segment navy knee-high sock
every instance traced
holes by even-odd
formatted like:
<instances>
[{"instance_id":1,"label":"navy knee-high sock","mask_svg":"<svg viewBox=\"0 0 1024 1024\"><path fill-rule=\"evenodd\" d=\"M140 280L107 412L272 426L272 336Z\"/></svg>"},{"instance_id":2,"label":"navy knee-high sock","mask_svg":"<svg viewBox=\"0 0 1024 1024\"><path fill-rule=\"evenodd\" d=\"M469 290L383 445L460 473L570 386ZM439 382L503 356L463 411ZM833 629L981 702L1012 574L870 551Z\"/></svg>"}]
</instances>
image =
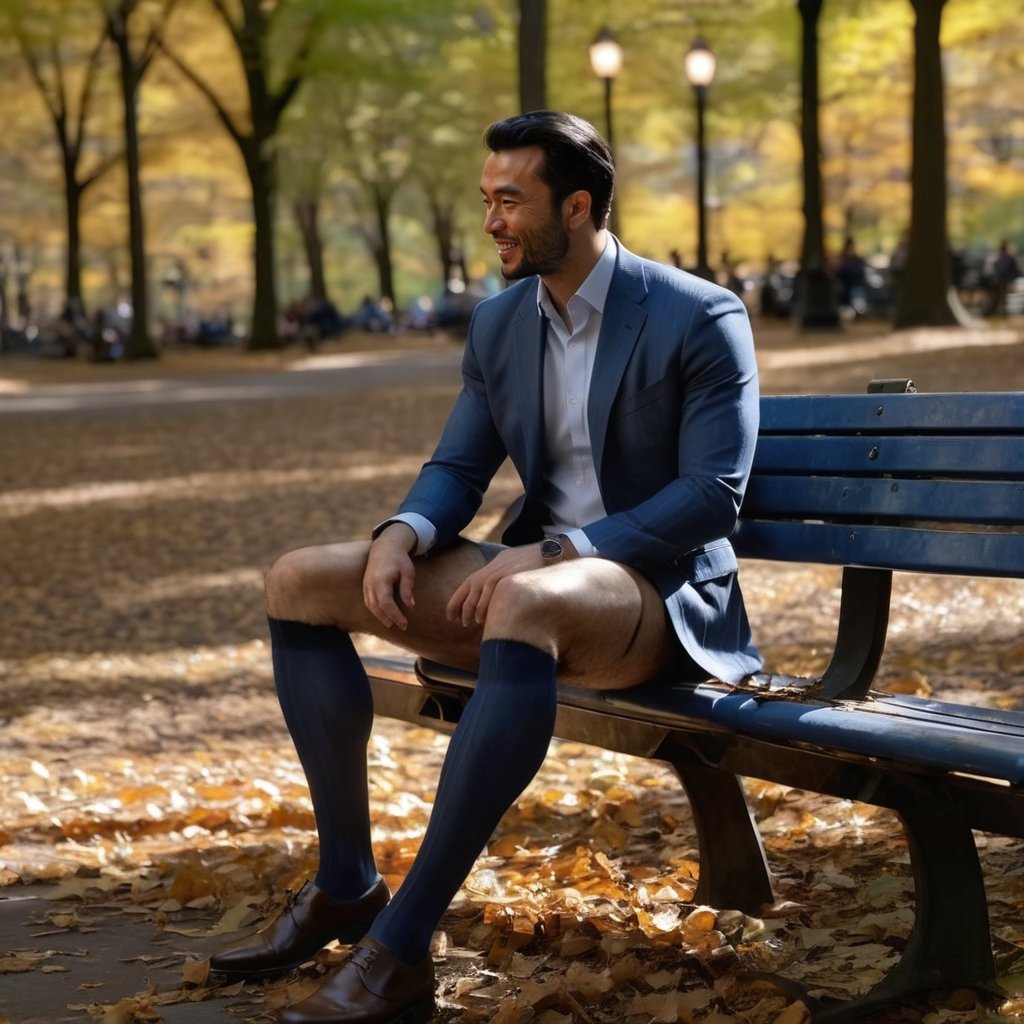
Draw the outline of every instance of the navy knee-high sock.
<instances>
[{"instance_id":1,"label":"navy knee-high sock","mask_svg":"<svg viewBox=\"0 0 1024 1024\"><path fill-rule=\"evenodd\" d=\"M344 901L361 896L378 878L371 847L367 786L366 751L373 719L372 697L366 673L348 634L332 626L316 626L270 618L274 675L279 701L310 789L319 838L320 861L315 883L329 894Z\"/></svg>"},{"instance_id":2,"label":"navy knee-high sock","mask_svg":"<svg viewBox=\"0 0 1024 1024\"><path fill-rule=\"evenodd\" d=\"M556 706L556 661L551 655L533 646L515 641L489 640L482 644L477 686L454 733L446 755L429 824L411 870L390 905L377 918L369 933L405 962L415 964L427 954L432 933L502 816L533 778L543 761L553 734Z\"/></svg>"}]
</instances>

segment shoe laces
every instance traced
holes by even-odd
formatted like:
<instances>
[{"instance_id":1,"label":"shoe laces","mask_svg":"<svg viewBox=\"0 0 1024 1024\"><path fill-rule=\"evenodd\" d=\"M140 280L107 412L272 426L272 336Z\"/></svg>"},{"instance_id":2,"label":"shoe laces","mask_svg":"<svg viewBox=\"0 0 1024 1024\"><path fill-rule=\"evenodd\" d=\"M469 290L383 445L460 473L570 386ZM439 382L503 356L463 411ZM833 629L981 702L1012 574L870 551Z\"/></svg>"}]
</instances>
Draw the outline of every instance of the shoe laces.
<instances>
[{"instance_id":1,"label":"shoe laces","mask_svg":"<svg viewBox=\"0 0 1024 1024\"><path fill-rule=\"evenodd\" d=\"M283 913L290 913L301 899L310 882L307 879L298 890L287 889Z\"/></svg>"}]
</instances>

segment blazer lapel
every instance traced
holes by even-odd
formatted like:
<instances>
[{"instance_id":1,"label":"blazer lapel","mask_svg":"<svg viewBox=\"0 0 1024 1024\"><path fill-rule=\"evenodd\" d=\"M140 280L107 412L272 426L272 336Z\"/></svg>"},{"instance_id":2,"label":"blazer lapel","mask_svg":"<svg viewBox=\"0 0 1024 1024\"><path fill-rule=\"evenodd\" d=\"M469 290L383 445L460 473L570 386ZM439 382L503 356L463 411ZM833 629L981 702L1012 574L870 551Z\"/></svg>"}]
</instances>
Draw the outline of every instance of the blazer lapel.
<instances>
[{"instance_id":1,"label":"blazer lapel","mask_svg":"<svg viewBox=\"0 0 1024 1024\"><path fill-rule=\"evenodd\" d=\"M539 313L536 301L536 292L531 290L520 304L513 317L510 341L515 367L517 390L512 399L520 404L525 462L523 474L526 493L531 494L541 485L544 463L543 363L546 338L545 320Z\"/></svg>"},{"instance_id":2,"label":"blazer lapel","mask_svg":"<svg viewBox=\"0 0 1024 1024\"><path fill-rule=\"evenodd\" d=\"M602 319L588 401L588 417L595 468L600 481L604 449L610 413L624 373L647 316L642 304L648 294L641 265L620 243L617 267L610 286Z\"/></svg>"}]
</instances>

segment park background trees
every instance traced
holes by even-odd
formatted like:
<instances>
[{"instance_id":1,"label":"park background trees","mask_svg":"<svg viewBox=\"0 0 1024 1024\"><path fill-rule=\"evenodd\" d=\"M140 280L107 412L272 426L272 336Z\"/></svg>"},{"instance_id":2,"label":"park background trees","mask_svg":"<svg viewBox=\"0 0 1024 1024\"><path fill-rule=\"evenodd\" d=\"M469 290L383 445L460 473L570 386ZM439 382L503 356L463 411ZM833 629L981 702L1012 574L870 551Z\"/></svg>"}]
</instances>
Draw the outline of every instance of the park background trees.
<instances>
[{"instance_id":1,"label":"park background trees","mask_svg":"<svg viewBox=\"0 0 1024 1024\"><path fill-rule=\"evenodd\" d=\"M475 203L482 127L537 97L604 125L602 86L589 68L588 45L605 22L624 46L625 64L613 88L620 228L625 244L656 259L695 258L694 106L681 58L699 32L719 57L707 107L710 254L748 271L762 271L769 259L806 263L806 168L813 162L801 143L802 76L807 68L798 0L751 0L745 5L637 0L620 14L559 0L352 0L325 5L307 0L0 0L6 32L0 44L0 101L9 115L0 153L0 312L54 316L74 297L91 308L131 298L147 333L180 316L230 317L244 325L253 348L275 346L279 308L308 294L352 309L362 294L386 297L400 307L422 294L436 298L448 282L494 274ZM1004 235L1024 242L1024 120L1018 100L1024 75L1024 0L993 6L982 0L825 0L817 17L821 256L828 261L851 235L862 253L883 262L910 230L912 276L900 323L943 321L931 295L949 264L939 233L948 219L948 244L977 254L992 249ZM126 109L138 116L137 169L124 130ZM943 52L920 47L922 18ZM125 100L124 74L135 73L134 102ZM915 75L930 74L919 91L915 131ZM133 176L141 211L133 212Z\"/></svg>"}]
</instances>

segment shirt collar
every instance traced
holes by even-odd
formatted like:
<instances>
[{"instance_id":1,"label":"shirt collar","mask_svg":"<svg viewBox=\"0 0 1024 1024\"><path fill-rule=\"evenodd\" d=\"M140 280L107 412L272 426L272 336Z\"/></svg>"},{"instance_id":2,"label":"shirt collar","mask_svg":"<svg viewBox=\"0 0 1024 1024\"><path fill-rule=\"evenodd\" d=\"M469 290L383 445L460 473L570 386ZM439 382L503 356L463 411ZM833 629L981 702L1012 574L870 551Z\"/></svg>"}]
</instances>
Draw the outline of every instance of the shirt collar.
<instances>
[{"instance_id":1,"label":"shirt collar","mask_svg":"<svg viewBox=\"0 0 1024 1024\"><path fill-rule=\"evenodd\" d=\"M575 294L586 302L602 315L617 261L618 245L613 235L609 232L604 250L590 273ZM538 279L537 300L541 313L551 319L555 315L553 305L542 279Z\"/></svg>"}]
</instances>

